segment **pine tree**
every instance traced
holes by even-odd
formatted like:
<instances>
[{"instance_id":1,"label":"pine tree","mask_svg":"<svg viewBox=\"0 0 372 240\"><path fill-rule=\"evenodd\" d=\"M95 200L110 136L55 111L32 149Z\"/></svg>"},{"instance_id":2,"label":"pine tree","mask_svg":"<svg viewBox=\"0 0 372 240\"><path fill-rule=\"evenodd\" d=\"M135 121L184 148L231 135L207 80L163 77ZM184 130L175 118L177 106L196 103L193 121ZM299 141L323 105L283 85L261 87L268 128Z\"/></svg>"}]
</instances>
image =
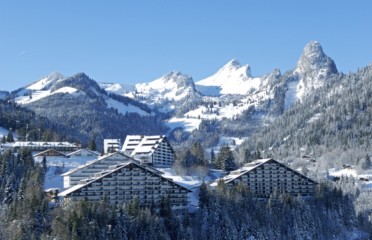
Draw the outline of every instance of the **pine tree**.
<instances>
[{"instance_id":1,"label":"pine tree","mask_svg":"<svg viewBox=\"0 0 372 240\"><path fill-rule=\"evenodd\" d=\"M96 151L97 149L96 143L95 140L95 136L92 136L88 144L88 149L93 150L91 151Z\"/></svg>"},{"instance_id":2,"label":"pine tree","mask_svg":"<svg viewBox=\"0 0 372 240\"><path fill-rule=\"evenodd\" d=\"M220 151L218 155L217 162L217 167L224 170L230 171L234 169L235 169L236 166L234 160L233 154L229 146L227 145L223 145L222 147L221 145Z\"/></svg>"},{"instance_id":3,"label":"pine tree","mask_svg":"<svg viewBox=\"0 0 372 240\"><path fill-rule=\"evenodd\" d=\"M10 143L14 142L13 133L12 132L12 128L10 128L7 136L7 142L11 142Z\"/></svg>"},{"instance_id":4,"label":"pine tree","mask_svg":"<svg viewBox=\"0 0 372 240\"><path fill-rule=\"evenodd\" d=\"M208 190L207 185L203 182L200 187L199 194L199 206L202 207L203 207L208 204L209 197L208 194Z\"/></svg>"},{"instance_id":5,"label":"pine tree","mask_svg":"<svg viewBox=\"0 0 372 240\"><path fill-rule=\"evenodd\" d=\"M210 163L211 161L211 165L215 165L216 163L216 157L213 149L211 149L210 158L211 158Z\"/></svg>"},{"instance_id":6,"label":"pine tree","mask_svg":"<svg viewBox=\"0 0 372 240\"><path fill-rule=\"evenodd\" d=\"M47 161L46 156L43 156L42 163L42 168L44 172L45 174L47 170Z\"/></svg>"}]
</instances>

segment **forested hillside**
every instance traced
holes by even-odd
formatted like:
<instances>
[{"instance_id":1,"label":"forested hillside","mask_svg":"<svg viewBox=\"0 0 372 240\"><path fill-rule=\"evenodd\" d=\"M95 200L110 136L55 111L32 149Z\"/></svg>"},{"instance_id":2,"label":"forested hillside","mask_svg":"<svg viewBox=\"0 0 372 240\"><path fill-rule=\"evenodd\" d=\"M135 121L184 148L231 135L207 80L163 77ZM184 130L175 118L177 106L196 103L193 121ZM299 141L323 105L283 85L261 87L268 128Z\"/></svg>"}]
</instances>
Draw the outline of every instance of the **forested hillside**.
<instances>
[{"instance_id":1,"label":"forested hillside","mask_svg":"<svg viewBox=\"0 0 372 240\"><path fill-rule=\"evenodd\" d=\"M305 155L320 159L324 162L328 162L330 167L336 164L357 164L369 154L372 152L371 140L372 132L372 66L368 66L355 73L349 74L339 74L327 80L324 88L320 89L314 94L303 99L283 114L283 116L279 117L271 124L258 133L249 138L249 140L241 146L240 150L241 158L244 159L244 154L248 152L259 151L265 156L271 156L280 159L293 159L300 158Z\"/></svg>"},{"instance_id":2,"label":"forested hillside","mask_svg":"<svg viewBox=\"0 0 372 240\"><path fill-rule=\"evenodd\" d=\"M86 139L90 136L83 136L80 132L71 130L70 126L51 121L44 117L36 114L32 111L18 105L11 101L0 100L0 126L6 129L16 132L21 140L26 140L26 134L27 136L27 140L34 141L67 141L78 142L82 139Z\"/></svg>"}]
</instances>

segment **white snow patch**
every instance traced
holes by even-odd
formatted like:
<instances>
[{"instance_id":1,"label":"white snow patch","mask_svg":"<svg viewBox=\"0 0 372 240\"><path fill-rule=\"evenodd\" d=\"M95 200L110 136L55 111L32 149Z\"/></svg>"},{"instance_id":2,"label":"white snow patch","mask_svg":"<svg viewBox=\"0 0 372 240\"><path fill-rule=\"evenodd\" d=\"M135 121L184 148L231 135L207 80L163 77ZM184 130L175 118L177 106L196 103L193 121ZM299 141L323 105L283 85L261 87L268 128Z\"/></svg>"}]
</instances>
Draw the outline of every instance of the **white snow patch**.
<instances>
[{"instance_id":1,"label":"white snow patch","mask_svg":"<svg viewBox=\"0 0 372 240\"><path fill-rule=\"evenodd\" d=\"M49 90L35 90L30 93L32 95L20 96L15 99L15 101L19 104L28 104L42 99L50 96L54 94L63 93L72 94L76 93L80 94L84 94L84 93L79 91L78 89L70 87L63 87L59 89L53 92L52 92Z\"/></svg>"},{"instance_id":2,"label":"white snow patch","mask_svg":"<svg viewBox=\"0 0 372 240\"><path fill-rule=\"evenodd\" d=\"M70 87L63 87L51 93L52 94L63 93L67 93L71 94L77 92L78 90L78 89Z\"/></svg>"},{"instance_id":3,"label":"white snow patch","mask_svg":"<svg viewBox=\"0 0 372 240\"><path fill-rule=\"evenodd\" d=\"M106 100L107 105L112 108L117 109L119 113L124 114L129 113L127 112L133 113L137 113L142 116L146 116L151 115L138 107L134 106L130 104L126 105L120 102L110 98Z\"/></svg>"},{"instance_id":4,"label":"white snow patch","mask_svg":"<svg viewBox=\"0 0 372 240\"><path fill-rule=\"evenodd\" d=\"M185 130L183 131L191 132L196 129L198 129L200 124L202 120L201 119L193 118L175 118L175 117L168 120L167 119L166 125L172 129L178 128L182 128Z\"/></svg>"},{"instance_id":5,"label":"white snow patch","mask_svg":"<svg viewBox=\"0 0 372 240\"><path fill-rule=\"evenodd\" d=\"M331 168L333 169L329 169L329 173L331 176L338 177L346 176L348 177L352 176L352 177L356 178L358 175L355 169L339 169Z\"/></svg>"},{"instance_id":6,"label":"white snow patch","mask_svg":"<svg viewBox=\"0 0 372 240\"><path fill-rule=\"evenodd\" d=\"M308 120L308 123L312 123L318 121L322 116L322 114L320 113L316 113L318 114L315 114L312 118Z\"/></svg>"},{"instance_id":7,"label":"white snow patch","mask_svg":"<svg viewBox=\"0 0 372 240\"><path fill-rule=\"evenodd\" d=\"M131 92L135 91L135 87L133 85L129 85L116 83L99 83L99 86L109 92L111 92L120 95L124 95L130 92Z\"/></svg>"},{"instance_id":8,"label":"white snow patch","mask_svg":"<svg viewBox=\"0 0 372 240\"><path fill-rule=\"evenodd\" d=\"M297 97L297 89L298 81L294 81L296 82L292 82L288 83L288 89L285 96L284 105L285 110L289 109L295 102L298 98Z\"/></svg>"},{"instance_id":9,"label":"white snow patch","mask_svg":"<svg viewBox=\"0 0 372 240\"><path fill-rule=\"evenodd\" d=\"M27 89L32 90L42 90L43 87L52 81L54 80L52 79L48 79L50 78L46 77L41 79L40 80L33 84L27 87Z\"/></svg>"},{"instance_id":10,"label":"white snow patch","mask_svg":"<svg viewBox=\"0 0 372 240\"><path fill-rule=\"evenodd\" d=\"M19 104L26 104L34 102L46 97L50 96L51 94L49 90L45 91L37 90L32 92L31 95L27 96L21 96L16 98L15 101Z\"/></svg>"},{"instance_id":11,"label":"white snow patch","mask_svg":"<svg viewBox=\"0 0 372 240\"><path fill-rule=\"evenodd\" d=\"M213 149L213 153L218 154L221 147L221 146L226 145L228 145L229 146L231 150L233 150L240 146L244 141L248 139L248 137L243 137L239 138L235 137L221 136L217 145L213 147L206 149L206 152L209 154Z\"/></svg>"}]
</instances>

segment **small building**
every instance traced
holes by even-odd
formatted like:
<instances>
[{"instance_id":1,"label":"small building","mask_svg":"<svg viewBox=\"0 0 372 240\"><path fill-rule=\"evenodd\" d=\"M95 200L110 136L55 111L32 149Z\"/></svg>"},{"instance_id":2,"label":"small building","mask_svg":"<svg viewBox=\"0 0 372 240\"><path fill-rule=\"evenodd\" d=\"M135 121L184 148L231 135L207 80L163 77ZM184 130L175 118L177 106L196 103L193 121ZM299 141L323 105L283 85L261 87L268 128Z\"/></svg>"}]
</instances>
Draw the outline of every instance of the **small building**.
<instances>
[{"instance_id":1,"label":"small building","mask_svg":"<svg viewBox=\"0 0 372 240\"><path fill-rule=\"evenodd\" d=\"M115 165L111 165L108 169L96 173L91 177L80 181L75 185L60 193L59 196L64 197L64 202L73 201L80 201L85 199L89 201L99 201L106 199L110 204L114 204L120 206L137 198L141 206L159 206L162 197L168 197L170 202L171 208L176 211L186 211L188 203L188 194L190 190L176 183L171 180L161 176L157 170L147 165L143 165L135 161L128 162Z\"/></svg>"},{"instance_id":2,"label":"small building","mask_svg":"<svg viewBox=\"0 0 372 240\"><path fill-rule=\"evenodd\" d=\"M104 139L104 153L106 154L116 152L120 150L121 146L121 140L119 139Z\"/></svg>"},{"instance_id":3,"label":"small building","mask_svg":"<svg viewBox=\"0 0 372 240\"><path fill-rule=\"evenodd\" d=\"M62 152L69 152L78 150L78 149L77 145L67 142L52 142L32 141L16 141L13 145L13 149L17 150L21 148L27 148L31 150L32 151L44 151L49 149L53 149Z\"/></svg>"},{"instance_id":4,"label":"small building","mask_svg":"<svg viewBox=\"0 0 372 240\"><path fill-rule=\"evenodd\" d=\"M100 153L87 149L79 149L79 150L72 152L66 155L69 157L97 157L101 154Z\"/></svg>"},{"instance_id":5,"label":"small building","mask_svg":"<svg viewBox=\"0 0 372 240\"><path fill-rule=\"evenodd\" d=\"M160 136L159 135L155 136L131 135L128 135L126 138L121 151L138 160L142 163L150 165L154 167L171 167L174 162L174 151L171 145L167 139L164 135Z\"/></svg>"},{"instance_id":6,"label":"small building","mask_svg":"<svg viewBox=\"0 0 372 240\"><path fill-rule=\"evenodd\" d=\"M67 155L54 149L49 149L38 153L32 156L37 157L45 157L43 156L48 157L67 157Z\"/></svg>"},{"instance_id":7,"label":"small building","mask_svg":"<svg viewBox=\"0 0 372 240\"><path fill-rule=\"evenodd\" d=\"M295 196L299 195L304 196L313 196L315 192L316 182L298 172L275 160L270 158L271 159L260 159L246 164L241 168L235 171L230 172L230 174L222 178L226 185L231 187L241 184L247 187L256 198L269 198L272 193L276 191L284 193L288 193ZM217 182L215 182L210 185L213 187L217 186Z\"/></svg>"}]
</instances>

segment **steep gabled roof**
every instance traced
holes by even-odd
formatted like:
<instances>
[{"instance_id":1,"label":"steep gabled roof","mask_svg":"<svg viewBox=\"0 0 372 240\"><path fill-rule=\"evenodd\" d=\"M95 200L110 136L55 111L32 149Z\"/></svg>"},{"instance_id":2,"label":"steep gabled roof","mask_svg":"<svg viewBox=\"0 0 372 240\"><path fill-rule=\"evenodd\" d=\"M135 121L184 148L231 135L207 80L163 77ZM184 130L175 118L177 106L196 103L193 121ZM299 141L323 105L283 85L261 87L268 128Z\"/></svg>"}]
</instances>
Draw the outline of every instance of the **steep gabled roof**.
<instances>
[{"instance_id":1,"label":"steep gabled roof","mask_svg":"<svg viewBox=\"0 0 372 240\"><path fill-rule=\"evenodd\" d=\"M231 173L222 178L225 182L226 183L228 183L251 171L265 164L265 163L274 162L289 170L294 172L299 175L315 183L317 183L315 181L311 179L306 176L295 170L290 168L282 163L278 162L278 161L271 158L267 158L269 159L259 159L252 162L246 164L241 168L240 168L237 170L230 172Z\"/></svg>"},{"instance_id":2,"label":"steep gabled roof","mask_svg":"<svg viewBox=\"0 0 372 240\"><path fill-rule=\"evenodd\" d=\"M115 152L107 155L102 156L94 160L90 161L89 161L85 164L79 166L61 175L62 176L67 176L77 171L85 168L91 165L101 161L114 155L118 155L126 157L131 160L135 161L137 161L124 154L119 152Z\"/></svg>"},{"instance_id":3,"label":"steep gabled roof","mask_svg":"<svg viewBox=\"0 0 372 240\"><path fill-rule=\"evenodd\" d=\"M146 171L149 171L162 179L167 181L173 183L183 189L187 190L188 192L192 192L191 190L177 183L170 179L163 177L160 173L159 175L159 171L147 165L142 165L136 162L127 162L129 163L125 163L117 165L113 165L107 170L105 170L99 173L96 173L93 177L83 180L78 184L60 193L59 196L65 197L73 192L93 183L100 179L102 179L107 176L118 171L123 168L132 166L134 165Z\"/></svg>"},{"instance_id":4,"label":"steep gabled roof","mask_svg":"<svg viewBox=\"0 0 372 240\"><path fill-rule=\"evenodd\" d=\"M38 153L34 155L34 157L45 156L61 156L66 157L66 155L65 154L58 151L54 149L49 149ZM51 153L54 155L49 155Z\"/></svg>"},{"instance_id":5,"label":"steep gabled roof","mask_svg":"<svg viewBox=\"0 0 372 240\"><path fill-rule=\"evenodd\" d=\"M88 152L94 155L99 156L100 154L100 153L87 149L80 149L78 150L67 154L67 156L71 156L76 154L79 153L84 152Z\"/></svg>"}]
</instances>

